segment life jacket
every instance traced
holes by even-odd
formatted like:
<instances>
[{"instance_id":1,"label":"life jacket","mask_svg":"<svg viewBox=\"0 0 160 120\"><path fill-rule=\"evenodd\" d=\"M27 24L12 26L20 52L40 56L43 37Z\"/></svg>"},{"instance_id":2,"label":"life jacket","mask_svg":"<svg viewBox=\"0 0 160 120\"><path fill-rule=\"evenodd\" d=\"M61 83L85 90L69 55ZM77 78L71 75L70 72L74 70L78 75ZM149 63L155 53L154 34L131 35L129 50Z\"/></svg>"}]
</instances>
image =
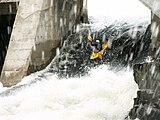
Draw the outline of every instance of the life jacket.
<instances>
[{"instance_id":1,"label":"life jacket","mask_svg":"<svg viewBox=\"0 0 160 120\"><path fill-rule=\"evenodd\" d=\"M107 43L103 43L102 46L102 50L98 52L92 52L92 54L90 58L90 59L94 59L99 58L102 60L102 56L105 50L107 49L108 45Z\"/></svg>"}]
</instances>

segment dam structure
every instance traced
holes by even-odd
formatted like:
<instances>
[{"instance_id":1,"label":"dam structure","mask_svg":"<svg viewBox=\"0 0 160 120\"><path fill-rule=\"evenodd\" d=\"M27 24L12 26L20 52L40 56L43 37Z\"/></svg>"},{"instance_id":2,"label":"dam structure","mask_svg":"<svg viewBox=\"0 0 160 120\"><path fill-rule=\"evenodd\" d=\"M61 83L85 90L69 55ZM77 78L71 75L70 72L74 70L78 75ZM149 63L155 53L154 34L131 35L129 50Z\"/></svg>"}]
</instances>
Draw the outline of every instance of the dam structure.
<instances>
[{"instance_id":1,"label":"dam structure","mask_svg":"<svg viewBox=\"0 0 160 120\"><path fill-rule=\"evenodd\" d=\"M8 22L4 19L1 23L5 21L7 25L1 29L6 30L5 34L4 31L2 34L7 37L9 37L3 40L9 42L3 45L5 50L0 50L2 51L1 66L1 77L0 81L1 81L3 85L8 87L17 84L24 76L36 71L43 69L49 64L56 54L56 50L63 40L63 38L71 33L75 29L76 25L83 22L87 22L87 14L86 1L80 0L39 0L0 0L0 14L2 19L4 15L6 15ZM7 30L11 30L8 35ZM10 20L12 17L12 21Z\"/></svg>"}]
</instances>

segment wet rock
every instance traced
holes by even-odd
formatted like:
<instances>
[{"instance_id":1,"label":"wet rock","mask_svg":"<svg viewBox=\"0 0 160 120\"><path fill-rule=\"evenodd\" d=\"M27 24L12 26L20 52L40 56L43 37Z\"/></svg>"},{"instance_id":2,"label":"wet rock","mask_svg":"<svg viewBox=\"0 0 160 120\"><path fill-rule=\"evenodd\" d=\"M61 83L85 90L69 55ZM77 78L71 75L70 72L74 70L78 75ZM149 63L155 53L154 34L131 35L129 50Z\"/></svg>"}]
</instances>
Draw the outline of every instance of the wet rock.
<instances>
[{"instance_id":1,"label":"wet rock","mask_svg":"<svg viewBox=\"0 0 160 120\"><path fill-rule=\"evenodd\" d=\"M155 52L151 54L150 54L151 52L149 50L149 44L145 49L151 56L152 60L149 62L147 62L139 64L134 65L134 76L136 83L137 83L140 90L137 93L137 98L134 99L134 105L129 114L131 120L138 118L138 119L143 120L160 120L160 64L159 60L160 58L160 54ZM145 33L147 34L150 33L149 29L146 30L149 30ZM151 35L149 38L151 39ZM143 37L146 38L148 37ZM147 49L148 46L148 51ZM156 49L155 51L157 51Z\"/></svg>"}]
</instances>

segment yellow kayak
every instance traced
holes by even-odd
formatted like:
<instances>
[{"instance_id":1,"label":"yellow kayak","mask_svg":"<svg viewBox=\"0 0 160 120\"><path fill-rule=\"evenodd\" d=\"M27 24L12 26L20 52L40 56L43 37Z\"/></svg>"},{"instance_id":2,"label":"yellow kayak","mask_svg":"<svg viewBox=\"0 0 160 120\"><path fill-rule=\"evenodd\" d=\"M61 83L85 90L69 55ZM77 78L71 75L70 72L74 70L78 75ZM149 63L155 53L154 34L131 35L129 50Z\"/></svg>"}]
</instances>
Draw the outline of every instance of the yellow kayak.
<instances>
[{"instance_id":1,"label":"yellow kayak","mask_svg":"<svg viewBox=\"0 0 160 120\"><path fill-rule=\"evenodd\" d=\"M103 43L102 46L102 50L99 52L93 52L90 58L90 59L94 59L98 58L102 59L102 56L104 52L107 48L108 47L107 43Z\"/></svg>"}]
</instances>

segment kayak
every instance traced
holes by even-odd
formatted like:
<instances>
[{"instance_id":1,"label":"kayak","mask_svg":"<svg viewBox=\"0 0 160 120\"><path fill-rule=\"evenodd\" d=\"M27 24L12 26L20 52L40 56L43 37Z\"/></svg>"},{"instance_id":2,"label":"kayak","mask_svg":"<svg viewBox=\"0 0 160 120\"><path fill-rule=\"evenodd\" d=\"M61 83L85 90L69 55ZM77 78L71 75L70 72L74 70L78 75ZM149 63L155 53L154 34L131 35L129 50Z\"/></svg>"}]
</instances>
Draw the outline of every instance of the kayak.
<instances>
[{"instance_id":1,"label":"kayak","mask_svg":"<svg viewBox=\"0 0 160 120\"><path fill-rule=\"evenodd\" d=\"M92 52L92 54L90 58L90 59L94 59L99 58L102 60L102 56L106 49L107 49L108 45L107 43L103 43L102 46L102 50L98 52Z\"/></svg>"}]
</instances>

